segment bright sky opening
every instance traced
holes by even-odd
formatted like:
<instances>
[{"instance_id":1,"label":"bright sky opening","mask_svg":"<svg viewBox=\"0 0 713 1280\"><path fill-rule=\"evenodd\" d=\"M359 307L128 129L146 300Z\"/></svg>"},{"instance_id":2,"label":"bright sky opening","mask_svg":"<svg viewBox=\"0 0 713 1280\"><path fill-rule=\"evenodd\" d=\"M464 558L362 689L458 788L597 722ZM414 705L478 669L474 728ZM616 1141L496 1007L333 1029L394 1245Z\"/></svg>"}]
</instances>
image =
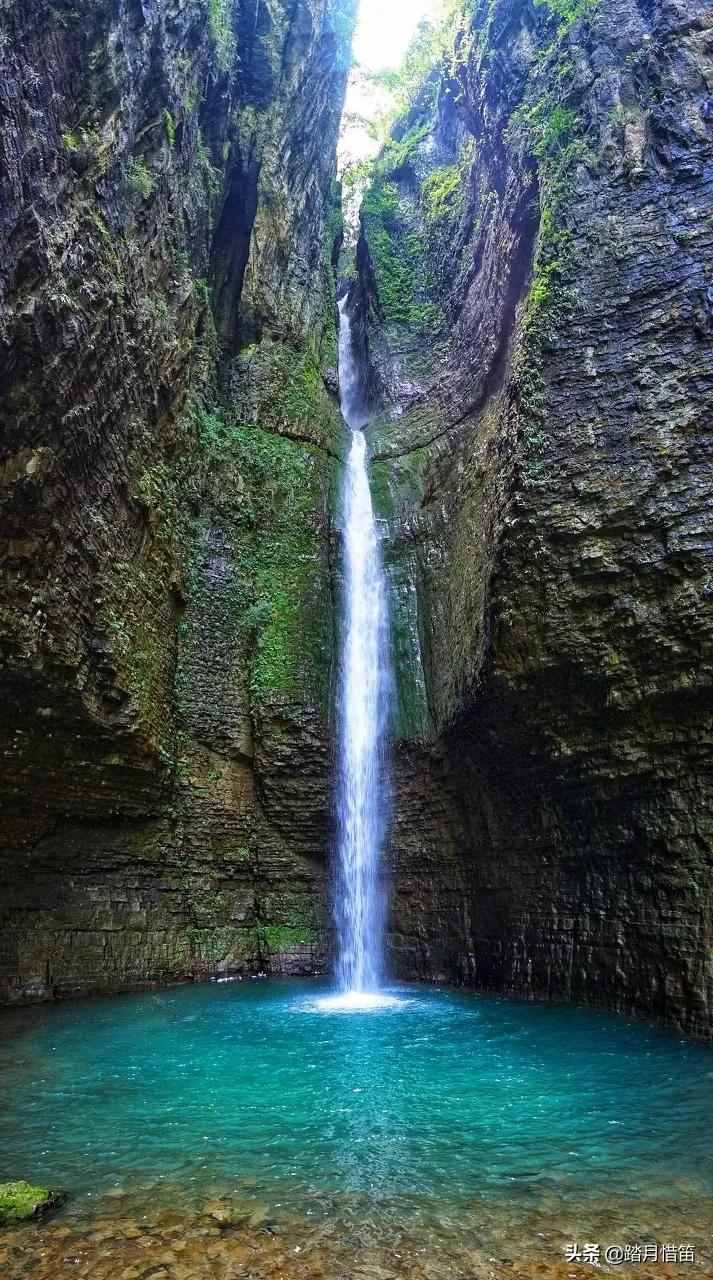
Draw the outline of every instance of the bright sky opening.
<instances>
[{"instance_id":1,"label":"bright sky opening","mask_svg":"<svg viewBox=\"0 0 713 1280\"><path fill-rule=\"evenodd\" d=\"M354 161L375 155L380 146L365 127L364 120L373 120L388 107L389 95L364 79L371 73L398 67L402 61L419 23L424 18L436 19L441 9L441 0L360 0L353 51L355 65L350 78L340 149L340 169Z\"/></svg>"},{"instance_id":2,"label":"bright sky opening","mask_svg":"<svg viewBox=\"0 0 713 1280\"><path fill-rule=\"evenodd\" d=\"M355 60L370 72L397 66L401 61L420 21L424 17L435 18L439 7L438 0L360 0L357 27L354 45Z\"/></svg>"}]
</instances>

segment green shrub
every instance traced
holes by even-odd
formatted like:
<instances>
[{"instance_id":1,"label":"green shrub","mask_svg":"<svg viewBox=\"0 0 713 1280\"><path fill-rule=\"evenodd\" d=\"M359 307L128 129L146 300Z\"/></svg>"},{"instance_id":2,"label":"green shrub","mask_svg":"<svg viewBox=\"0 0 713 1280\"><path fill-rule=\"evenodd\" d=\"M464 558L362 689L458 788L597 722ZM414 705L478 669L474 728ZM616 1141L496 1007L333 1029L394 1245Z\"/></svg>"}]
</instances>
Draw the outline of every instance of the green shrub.
<instances>
[{"instance_id":1,"label":"green shrub","mask_svg":"<svg viewBox=\"0 0 713 1280\"><path fill-rule=\"evenodd\" d=\"M223 73L228 72L231 67L235 51L235 40L232 23L232 0L207 0L208 10L208 26L215 54L217 67Z\"/></svg>"},{"instance_id":2,"label":"green shrub","mask_svg":"<svg viewBox=\"0 0 713 1280\"><path fill-rule=\"evenodd\" d=\"M154 192L156 185L156 178L151 172L142 158L134 158L130 163L127 174L128 181L130 189L144 200L148 199Z\"/></svg>"},{"instance_id":3,"label":"green shrub","mask_svg":"<svg viewBox=\"0 0 713 1280\"><path fill-rule=\"evenodd\" d=\"M536 6L545 8L560 19L566 30L595 7L599 0L534 0Z\"/></svg>"},{"instance_id":4,"label":"green shrub","mask_svg":"<svg viewBox=\"0 0 713 1280\"><path fill-rule=\"evenodd\" d=\"M172 114L166 107L162 114L162 118L165 136L168 143L171 148L175 147L176 135L176 129Z\"/></svg>"}]
</instances>

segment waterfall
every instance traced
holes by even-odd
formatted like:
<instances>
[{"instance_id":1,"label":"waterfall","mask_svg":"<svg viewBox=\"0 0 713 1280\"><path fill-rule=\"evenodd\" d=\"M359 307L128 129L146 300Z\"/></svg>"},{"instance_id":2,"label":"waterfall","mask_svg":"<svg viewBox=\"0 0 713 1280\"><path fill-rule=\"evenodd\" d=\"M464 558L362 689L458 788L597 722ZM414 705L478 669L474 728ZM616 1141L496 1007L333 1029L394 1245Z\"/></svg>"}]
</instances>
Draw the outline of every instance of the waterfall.
<instances>
[{"instance_id":1,"label":"waterfall","mask_svg":"<svg viewBox=\"0 0 713 1280\"><path fill-rule=\"evenodd\" d=\"M338 808L339 859L336 905L338 940L337 977L341 991L356 996L377 991L382 967L384 905L379 882L380 856L384 833L384 745L389 664L386 595L379 540L369 485L366 442L363 429L367 419L354 356L350 322L344 298L340 303L339 358L342 414L353 435L344 481L345 604L340 707L340 762Z\"/></svg>"}]
</instances>

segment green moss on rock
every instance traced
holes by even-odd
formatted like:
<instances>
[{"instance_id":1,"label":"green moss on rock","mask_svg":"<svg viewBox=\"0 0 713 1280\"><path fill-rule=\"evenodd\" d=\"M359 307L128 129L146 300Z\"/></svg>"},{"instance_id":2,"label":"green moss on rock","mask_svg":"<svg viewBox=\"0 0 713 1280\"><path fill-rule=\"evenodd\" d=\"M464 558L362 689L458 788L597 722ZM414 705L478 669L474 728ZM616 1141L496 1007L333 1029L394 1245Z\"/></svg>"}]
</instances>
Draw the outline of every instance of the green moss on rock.
<instances>
[{"instance_id":1,"label":"green moss on rock","mask_svg":"<svg viewBox=\"0 0 713 1280\"><path fill-rule=\"evenodd\" d=\"M261 943L261 950L274 954L299 946L316 946L319 941L319 935L315 929L304 926L287 926L277 925L262 927L259 931L259 936Z\"/></svg>"},{"instance_id":2,"label":"green moss on rock","mask_svg":"<svg viewBox=\"0 0 713 1280\"><path fill-rule=\"evenodd\" d=\"M20 1180L0 1184L0 1225L10 1225L35 1218L49 1211L60 1203L62 1198L61 1194Z\"/></svg>"},{"instance_id":3,"label":"green moss on rock","mask_svg":"<svg viewBox=\"0 0 713 1280\"><path fill-rule=\"evenodd\" d=\"M405 208L400 200L398 185L379 176L366 194L363 206L363 222L373 266L379 302L386 323L401 325L422 334L436 331L442 320L441 312L431 299L432 279L424 237L408 224Z\"/></svg>"},{"instance_id":4,"label":"green moss on rock","mask_svg":"<svg viewBox=\"0 0 713 1280\"><path fill-rule=\"evenodd\" d=\"M560 19L562 32L567 32L574 23L588 14L597 4L598 0L535 0L536 7L544 7L553 15Z\"/></svg>"},{"instance_id":5,"label":"green moss on rock","mask_svg":"<svg viewBox=\"0 0 713 1280\"><path fill-rule=\"evenodd\" d=\"M456 164L435 168L423 182L422 193L426 218L429 223L433 224L448 220L462 212L464 201L463 177L461 165Z\"/></svg>"}]
</instances>

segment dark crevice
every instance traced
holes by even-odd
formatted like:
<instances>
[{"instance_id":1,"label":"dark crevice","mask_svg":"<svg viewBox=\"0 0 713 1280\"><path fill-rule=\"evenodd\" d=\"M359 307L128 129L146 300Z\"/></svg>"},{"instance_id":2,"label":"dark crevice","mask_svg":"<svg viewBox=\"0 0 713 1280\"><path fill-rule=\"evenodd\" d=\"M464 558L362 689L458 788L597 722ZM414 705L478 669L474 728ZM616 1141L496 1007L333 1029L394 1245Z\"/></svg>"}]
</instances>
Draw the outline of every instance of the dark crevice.
<instances>
[{"instance_id":1,"label":"dark crevice","mask_svg":"<svg viewBox=\"0 0 713 1280\"><path fill-rule=\"evenodd\" d=\"M215 283L215 317L216 327L224 349L229 352L237 351L240 345L257 336L257 325L240 324L245 318L241 315L240 302L245 272L249 255L251 237L258 206L259 159L252 153L244 158L238 157L235 162L221 216L215 233L212 257L212 277Z\"/></svg>"}]
</instances>

